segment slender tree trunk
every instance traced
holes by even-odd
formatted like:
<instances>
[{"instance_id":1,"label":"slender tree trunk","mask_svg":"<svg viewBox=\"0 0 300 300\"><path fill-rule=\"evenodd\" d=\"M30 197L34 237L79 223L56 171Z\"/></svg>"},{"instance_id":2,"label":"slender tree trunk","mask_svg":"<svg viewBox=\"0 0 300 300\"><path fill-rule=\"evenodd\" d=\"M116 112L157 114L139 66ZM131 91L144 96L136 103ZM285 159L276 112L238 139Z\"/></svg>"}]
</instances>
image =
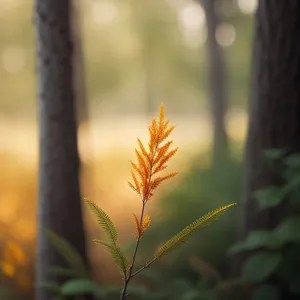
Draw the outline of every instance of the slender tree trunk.
<instances>
[{"instance_id":1,"label":"slender tree trunk","mask_svg":"<svg viewBox=\"0 0 300 300\"><path fill-rule=\"evenodd\" d=\"M207 27L207 49L209 68L210 99L213 127L213 150L215 161L219 155L227 152L228 144L228 138L227 138L225 121L227 101L225 75L225 64L221 47L218 45L216 38L216 30L219 23L219 17L216 8L217 0L202 0L202 4L205 12Z\"/></svg>"},{"instance_id":2,"label":"slender tree trunk","mask_svg":"<svg viewBox=\"0 0 300 300\"><path fill-rule=\"evenodd\" d=\"M288 206L284 204L278 208L259 212L257 203L252 197L253 192L262 188L280 183L279 179L266 161L263 152L267 149L285 149L290 153L300 153L300 38L300 1L296 0L283 1L279 0L260 0L258 7L255 23L255 35L253 55L254 63L252 74L252 88L250 100L250 110L248 136L246 144L245 167L245 191L243 207L244 214L242 230L245 236L251 230L262 228L273 228L284 215L289 213ZM284 300L294 299L291 295L285 294ZM243 260L239 260L236 270L239 270Z\"/></svg>"},{"instance_id":3,"label":"slender tree trunk","mask_svg":"<svg viewBox=\"0 0 300 300\"><path fill-rule=\"evenodd\" d=\"M53 275L49 274L49 269L53 266L65 264L60 254L56 252L43 232L43 228L48 228L65 238L85 257L85 242L82 217L78 173L79 175L79 157L77 147L76 119L72 61L73 47L71 29L71 0L36 0L35 5L36 36L37 42L37 64L39 97L38 101L39 111L39 146L40 150L39 167L38 235L37 246L37 277L36 299L41 300L54 299L51 294L38 286L42 281L51 280L60 281Z\"/></svg>"}]
</instances>

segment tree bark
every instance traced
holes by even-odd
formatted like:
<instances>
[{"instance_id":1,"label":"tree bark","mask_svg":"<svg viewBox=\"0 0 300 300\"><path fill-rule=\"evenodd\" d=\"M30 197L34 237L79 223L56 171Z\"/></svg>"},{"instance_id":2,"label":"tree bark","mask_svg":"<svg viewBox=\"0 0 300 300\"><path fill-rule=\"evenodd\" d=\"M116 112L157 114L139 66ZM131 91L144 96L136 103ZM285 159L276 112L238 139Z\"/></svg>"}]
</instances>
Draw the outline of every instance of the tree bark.
<instances>
[{"instance_id":1,"label":"tree bark","mask_svg":"<svg viewBox=\"0 0 300 300\"><path fill-rule=\"evenodd\" d=\"M217 0L202 0L202 4L206 15L207 33L207 49L209 68L208 67L210 91L210 103L212 115L213 129L213 147L214 161L217 159L219 155L227 152L228 144L228 138L226 132L225 118L226 114L227 101L225 75L225 64L221 47L218 45L216 38L216 30L220 22L216 6Z\"/></svg>"},{"instance_id":2,"label":"tree bark","mask_svg":"<svg viewBox=\"0 0 300 300\"><path fill-rule=\"evenodd\" d=\"M246 144L245 161L245 191L243 205L244 215L242 225L242 232L244 236L251 231L260 228L274 228L280 219L289 213L289 205L283 204L277 208L259 212L257 203L253 197L253 192L271 185L280 184L280 180L264 157L264 150L271 149L286 149L288 153L300 153L300 147L300 38L300 1L296 0L283 1L279 0L260 0L258 6L255 22L255 31L253 55L252 85L250 99L250 109L248 133ZM245 257L236 261L235 272L239 272ZM296 299L291 295L282 290L285 300Z\"/></svg>"},{"instance_id":3,"label":"tree bark","mask_svg":"<svg viewBox=\"0 0 300 300\"><path fill-rule=\"evenodd\" d=\"M79 182L79 157L77 147L77 128L76 119L72 61L73 49L73 43L71 37L71 0L35 0L35 13L37 48L37 63L39 95L38 99L39 135L39 153L38 222L36 292L36 300L48 300L53 299L53 295L39 286L41 282L48 280L54 280L59 282L59 278L48 273L50 268L57 265L65 265L61 255L55 251L43 231L44 227L50 229L69 241L85 259L85 241L82 217Z\"/></svg>"},{"instance_id":4,"label":"tree bark","mask_svg":"<svg viewBox=\"0 0 300 300\"><path fill-rule=\"evenodd\" d=\"M276 213L270 210L262 214L258 213L257 203L252 199L252 192L256 190L278 182L278 178L270 168L263 155L263 151L267 149L285 149L290 153L300 152L300 67L300 2L296 0L285 1L277 0L270 1L260 0L258 7L255 24L254 60L250 106L249 127L246 148L245 184L244 211L245 215L243 231L248 232L256 228L273 227L277 222Z\"/></svg>"}]
</instances>

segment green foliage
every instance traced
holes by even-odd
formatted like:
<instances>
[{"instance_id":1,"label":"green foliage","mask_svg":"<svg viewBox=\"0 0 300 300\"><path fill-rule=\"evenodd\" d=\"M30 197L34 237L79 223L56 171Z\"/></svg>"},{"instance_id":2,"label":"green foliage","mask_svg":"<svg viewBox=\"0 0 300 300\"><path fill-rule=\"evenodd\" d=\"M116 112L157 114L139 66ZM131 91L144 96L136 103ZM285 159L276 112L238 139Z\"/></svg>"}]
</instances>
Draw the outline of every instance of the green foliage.
<instances>
[{"instance_id":1,"label":"green foliage","mask_svg":"<svg viewBox=\"0 0 300 300\"><path fill-rule=\"evenodd\" d=\"M75 277L88 277L88 271L86 266L82 258L76 249L65 239L59 236L54 232L48 229L44 229L46 234L51 243L56 249L63 257L66 261L69 264L70 268L62 268L58 266L55 266L49 270L50 272L61 275L71 275Z\"/></svg>"},{"instance_id":2,"label":"green foliage","mask_svg":"<svg viewBox=\"0 0 300 300\"><path fill-rule=\"evenodd\" d=\"M117 230L115 226L109 216L98 206L93 202L85 198L85 201L92 212L96 215L98 223L103 230L106 234L109 243L96 239L93 240L95 243L100 244L106 247L109 252L119 268L126 278L129 264L125 256L120 247L117 243L118 233L117 235Z\"/></svg>"},{"instance_id":3,"label":"green foliage","mask_svg":"<svg viewBox=\"0 0 300 300\"><path fill-rule=\"evenodd\" d=\"M254 253L248 258L243 267L242 274L242 279L249 282L260 282L268 278L272 275L279 265L282 259L282 254L278 252L259 251Z\"/></svg>"},{"instance_id":4,"label":"green foliage","mask_svg":"<svg viewBox=\"0 0 300 300\"><path fill-rule=\"evenodd\" d=\"M182 243L196 230L202 225L215 219L225 212L229 207L231 207L237 204L229 204L229 205L218 208L211 212L210 212L203 216L199 218L189 225L182 230L166 242L156 250L155 254L155 258L158 258L167 253Z\"/></svg>"},{"instance_id":5,"label":"green foliage","mask_svg":"<svg viewBox=\"0 0 300 300\"><path fill-rule=\"evenodd\" d=\"M100 226L104 231L112 244L116 243L118 235L117 232L116 228L109 216L98 206L93 202L87 199L85 199L86 204L87 204L90 209L95 215L97 219L97 221Z\"/></svg>"},{"instance_id":6,"label":"green foliage","mask_svg":"<svg viewBox=\"0 0 300 300\"><path fill-rule=\"evenodd\" d=\"M260 206L261 210L269 208L278 206L283 200L287 193L287 191L285 188L281 188L276 186L271 186L257 191L253 193L254 196L257 200Z\"/></svg>"},{"instance_id":7,"label":"green foliage","mask_svg":"<svg viewBox=\"0 0 300 300\"><path fill-rule=\"evenodd\" d=\"M110 253L113 259L124 275L127 271L129 267L129 263L127 259L122 251L120 247L115 244L108 244L100 240L95 239L93 240L96 244L100 244L106 247L106 248Z\"/></svg>"},{"instance_id":8,"label":"green foliage","mask_svg":"<svg viewBox=\"0 0 300 300\"><path fill-rule=\"evenodd\" d=\"M261 248L274 249L278 248L280 245L280 241L277 239L272 230L256 230L251 232L250 232L245 241L241 241L237 243L228 250L229 254L235 254L242 251L249 251Z\"/></svg>"},{"instance_id":9,"label":"green foliage","mask_svg":"<svg viewBox=\"0 0 300 300\"><path fill-rule=\"evenodd\" d=\"M74 286L74 281L78 283L77 291L79 295L80 288L83 292L85 287L84 283L90 282L92 284L89 277L88 269L83 259L78 252L68 241L51 230L47 229L46 228L45 232L51 243L67 262L69 266L68 267L54 266L49 269L49 273L52 274L68 278L65 283L65 284L61 285L56 282L52 281L46 281L41 283L40 286L46 289L54 294L56 300L63 300L69 291L71 294L72 287L72 283ZM65 288L67 291L66 293ZM70 285L71 287L68 287Z\"/></svg>"},{"instance_id":10,"label":"green foliage","mask_svg":"<svg viewBox=\"0 0 300 300\"><path fill-rule=\"evenodd\" d=\"M281 242L282 246L283 245L294 242L300 242L300 215L295 215L285 219L278 225L274 231L274 233Z\"/></svg>"},{"instance_id":11,"label":"green foliage","mask_svg":"<svg viewBox=\"0 0 300 300\"><path fill-rule=\"evenodd\" d=\"M100 287L95 283L89 279L82 279L78 278L80 279L73 279L69 280L63 284L60 288L60 293L64 296L73 296L90 294L101 298L102 294Z\"/></svg>"},{"instance_id":12,"label":"green foliage","mask_svg":"<svg viewBox=\"0 0 300 300\"><path fill-rule=\"evenodd\" d=\"M281 159L286 154L286 150L278 149L269 149L264 151L264 156L270 161L275 161Z\"/></svg>"},{"instance_id":13,"label":"green foliage","mask_svg":"<svg viewBox=\"0 0 300 300\"><path fill-rule=\"evenodd\" d=\"M288 211L293 212L286 216L282 216L275 228L271 230L257 230L250 232L244 241L240 241L230 248L229 254L234 254L245 251L255 251L250 254L243 267L242 272L242 279L247 282L256 283L261 283L266 282L271 276L276 278L294 295L300 295L300 278L299 274L300 264L300 235L299 231L300 225L300 216L298 210L300 191L300 154L294 154L285 156L286 152L279 150L270 150L265 153L275 171L278 170L283 183L281 186L270 186L255 192L254 195L258 202L261 210L268 209L272 209L284 204ZM269 299L281 299L275 287L268 285L261 285L255 289L252 296L252 300Z\"/></svg>"}]
</instances>

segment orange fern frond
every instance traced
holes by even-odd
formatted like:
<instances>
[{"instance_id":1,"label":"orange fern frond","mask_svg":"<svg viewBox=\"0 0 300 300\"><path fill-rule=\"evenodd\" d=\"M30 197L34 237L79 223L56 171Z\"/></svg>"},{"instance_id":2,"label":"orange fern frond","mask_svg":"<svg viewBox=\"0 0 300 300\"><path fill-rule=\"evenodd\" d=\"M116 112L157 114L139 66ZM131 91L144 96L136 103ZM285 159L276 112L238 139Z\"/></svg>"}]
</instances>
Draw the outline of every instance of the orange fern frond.
<instances>
[{"instance_id":1,"label":"orange fern frond","mask_svg":"<svg viewBox=\"0 0 300 300\"><path fill-rule=\"evenodd\" d=\"M147 215L143 218L142 227L142 232L144 233L145 230L150 226L151 220L149 215Z\"/></svg>"},{"instance_id":2,"label":"orange fern frond","mask_svg":"<svg viewBox=\"0 0 300 300\"><path fill-rule=\"evenodd\" d=\"M169 125L170 121L165 119L164 105L161 104L158 118L153 118L148 128L149 134L150 136L148 144L148 151L139 138L137 139L140 150L135 149L138 163L136 164L131 161L132 169L132 176L134 184L129 183L129 186L135 191L139 193L143 201L147 201L152 197L154 189L158 187L160 183L176 175L178 173L172 173L161 177L153 178L153 175L167 168L166 164L170 158L174 156L178 149L178 148L170 150L173 141L171 140L163 144L163 143L169 136L175 127ZM138 174L140 179L138 180L135 174Z\"/></svg>"},{"instance_id":3,"label":"orange fern frond","mask_svg":"<svg viewBox=\"0 0 300 300\"><path fill-rule=\"evenodd\" d=\"M166 180L176 176L179 173L171 173L167 175L162 177L158 177L156 178L152 181L151 182L151 188L154 189L158 187L162 182Z\"/></svg>"},{"instance_id":4,"label":"orange fern frond","mask_svg":"<svg viewBox=\"0 0 300 300\"><path fill-rule=\"evenodd\" d=\"M137 231L138 231L138 236L142 235L141 234L141 227L138 219L136 215L133 213L135 223Z\"/></svg>"}]
</instances>

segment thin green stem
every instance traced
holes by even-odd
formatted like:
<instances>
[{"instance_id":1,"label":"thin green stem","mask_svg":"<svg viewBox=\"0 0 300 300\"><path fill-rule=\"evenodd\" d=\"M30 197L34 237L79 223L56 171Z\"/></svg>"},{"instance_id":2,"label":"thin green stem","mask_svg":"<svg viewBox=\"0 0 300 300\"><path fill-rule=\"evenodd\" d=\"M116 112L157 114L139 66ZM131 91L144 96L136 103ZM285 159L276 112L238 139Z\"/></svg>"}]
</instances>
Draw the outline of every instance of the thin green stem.
<instances>
[{"instance_id":1,"label":"thin green stem","mask_svg":"<svg viewBox=\"0 0 300 300\"><path fill-rule=\"evenodd\" d=\"M131 277L132 278L142 271L147 268L155 262L159 257L155 257L155 258L151 260L151 261L147 263L142 267L132 274Z\"/></svg>"},{"instance_id":2,"label":"thin green stem","mask_svg":"<svg viewBox=\"0 0 300 300\"><path fill-rule=\"evenodd\" d=\"M132 259L132 263L129 269L128 275L126 277L125 275L123 289L120 298L120 300L124 300L126 296L126 293L128 285L133 276L132 277L133 268L135 263L136 257L140 243L142 235L142 233L140 229L139 231L136 246L134 251ZM140 227L141 225L143 220L146 202L144 199L142 206L142 209L140 219Z\"/></svg>"}]
</instances>

